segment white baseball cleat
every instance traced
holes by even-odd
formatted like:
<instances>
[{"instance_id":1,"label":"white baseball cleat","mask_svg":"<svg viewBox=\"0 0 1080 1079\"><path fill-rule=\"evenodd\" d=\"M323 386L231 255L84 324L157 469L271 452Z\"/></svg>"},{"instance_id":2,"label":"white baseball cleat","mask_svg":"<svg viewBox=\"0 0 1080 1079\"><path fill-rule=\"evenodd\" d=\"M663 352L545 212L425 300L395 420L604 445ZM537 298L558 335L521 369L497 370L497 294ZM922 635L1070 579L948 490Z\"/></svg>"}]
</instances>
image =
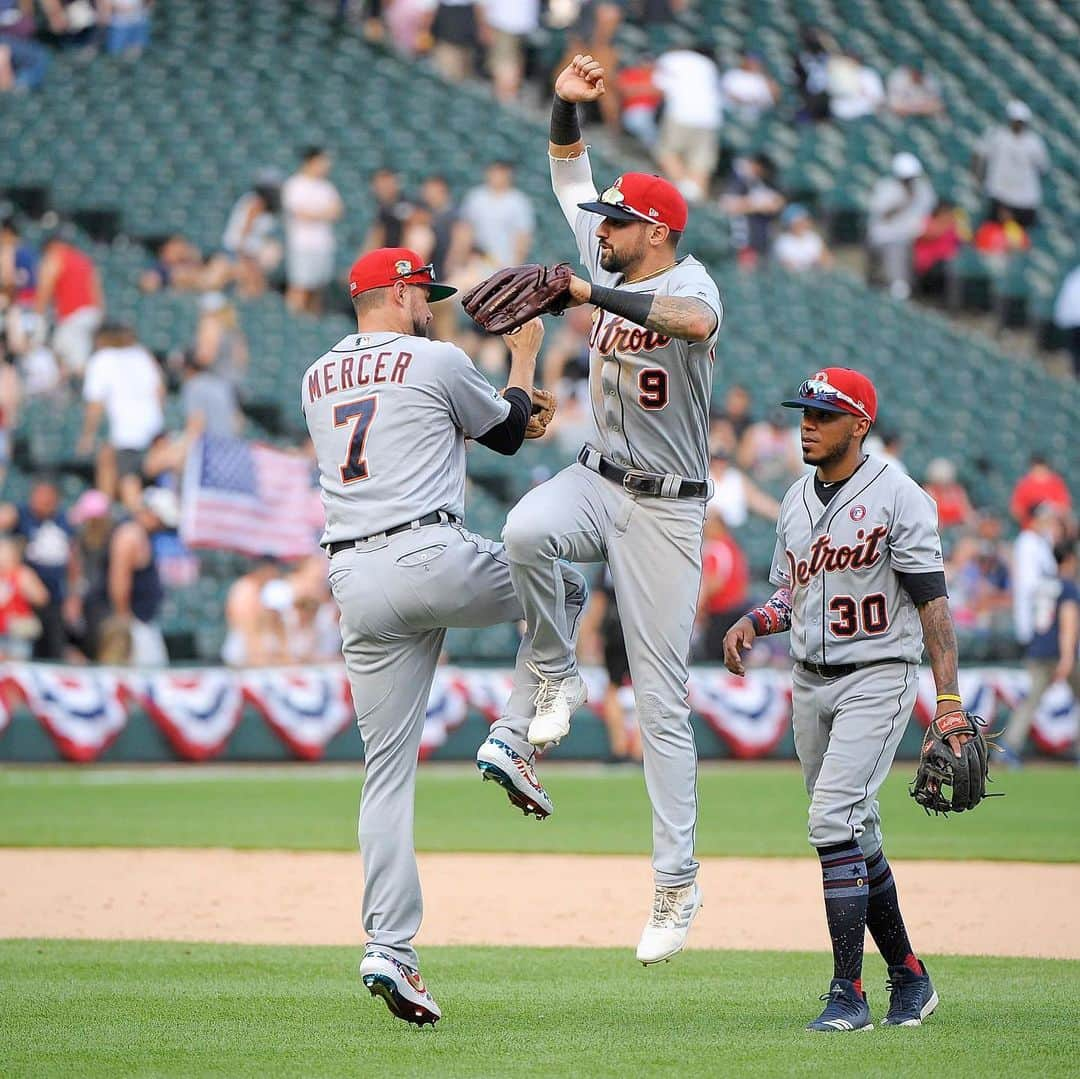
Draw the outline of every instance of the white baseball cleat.
<instances>
[{"instance_id":1,"label":"white baseball cleat","mask_svg":"<svg viewBox=\"0 0 1080 1079\"><path fill-rule=\"evenodd\" d=\"M360 974L363 982L373 996L380 997L394 1016L419 1027L427 1024L434 1025L442 1013L426 986L418 970L406 966L389 954L377 951L370 951L365 954L360 966Z\"/></svg>"},{"instance_id":2,"label":"white baseball cleat","mask_svg":"<svg viewBox=\"0 0 1080 1079\"><path fill-rule=\"evenodd\" d=\"M523 757L501 739L491 735L479 748L476 757L477 766L485 780L494 780L505 790L512 805L522 810L526 816L533 815L539 820L543 820L554 811L553 803L540 782L529 760Z\"/></svg>"},{"instance_id":3,"label":"white baseball cleat","mask_svg":"<svg viewBox=\"0 0 1080 1079\"><path fill-rule=\"evenodd\" d=\"M686 885L674 887L656 886L651 917L643 931L636 953L637 959L646 966L668 960L683 949L689 929L702 904L701 890L695 882Z\"/></svg>"},{"instance_id":4,"label":"white baseball cleat","mask_svg":"<svg viewBox=\"0 0 1080 1079\"><path fill-rule=\"evenodd\" d=\"M528 669L538 678L535 698L536 711L528 730L528 741L539 749L558 744L569 731L571 715L587 701L587 690L584 682L577 673L556 681L546 677L530 664Z\"/></svg>"}]
</instances>

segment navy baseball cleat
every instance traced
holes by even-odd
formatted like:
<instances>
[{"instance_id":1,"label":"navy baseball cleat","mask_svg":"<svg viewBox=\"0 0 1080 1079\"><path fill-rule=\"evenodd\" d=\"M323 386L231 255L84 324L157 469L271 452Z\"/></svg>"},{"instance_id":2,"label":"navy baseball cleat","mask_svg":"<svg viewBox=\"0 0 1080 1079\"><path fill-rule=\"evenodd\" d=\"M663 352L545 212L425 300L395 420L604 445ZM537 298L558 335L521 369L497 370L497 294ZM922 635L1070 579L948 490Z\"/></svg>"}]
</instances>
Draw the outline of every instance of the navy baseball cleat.
<instances>
[{"instance_id":1,"label":"navy baseball cleat","mask_svg":"<svg viewBox=\"0 0 1080 1079\"><path fill-rule=\"evenodd\" d=\"M819 1017L807 1025L806 1030L818 1032L841 1032L861 1030L868 1031L873 1029L870 1011L864 993L858 992L850 980L835 978L831 982L829 992L819 999L827 1002L826 1007Z\"/></svg>"},{"instance_id":2,"label":"navy baseball cleat","mask_svg":"<svg viewBox=\"0 0 1080 1079\"><path fill-rule=\"evenodd\" d=\"M530 762L501 739L491 736L479 748L476 759L478 768L484 780L493 780L505 790L512 805L522 810L526 816L533 815L539 820L543 820L554 811L553 803L540 782Z\"/></svg>"},{"instance_id":3,"label":"navy baseball cleat","mask_svg":"<svg viewBox=\"0 0 1080 1079\"><path fill-rule=\"evenodd\" d=\"M420 1027L426 1024L433 1026L441 1017L441 1011L425 985L419 970L407 967L391 955L377 951L366 952L359 968L363 983L374 997L381 998L395 1017Z\"/></svg>"},{"instance_id":4,"label":"navy baseball cleat","mask_svg":"<svg viewBox=\"0 0 1080 1079\"><path fill-rule=\"evenodd\" d=\"M916 975L905 965L889 966L887 988L890 993L890 1006L887 1015L881 1020L882 1025L897 1026L919 1026L931 1015L938 1005L939 999L924 964L923 975Z\"/></svg>"}]
</instances>

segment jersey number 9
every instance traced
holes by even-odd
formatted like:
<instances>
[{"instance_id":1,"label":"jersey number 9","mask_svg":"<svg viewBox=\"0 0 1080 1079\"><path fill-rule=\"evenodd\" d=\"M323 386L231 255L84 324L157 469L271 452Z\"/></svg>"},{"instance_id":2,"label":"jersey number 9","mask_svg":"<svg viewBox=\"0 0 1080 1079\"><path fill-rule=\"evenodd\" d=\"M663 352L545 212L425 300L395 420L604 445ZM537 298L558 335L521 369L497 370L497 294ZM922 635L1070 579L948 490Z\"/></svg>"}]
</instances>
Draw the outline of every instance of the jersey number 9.
<instances>
[{"instance_id":1,"label":"jersey number 9","mask_svg":"<svg viewBox=\"0 0 1080 1079\"><path fill-rule=\"evenodd\" d=\"M669 398L669 384L667 371L659 368L645 368L638 375L639 393L639 403L642 408L653 411L661 410L667 405Z\"/></svg>"},{"instance_id":2,"label":"jersey number 9","mask_svg":"<svg viewBox=\"0 0 1080 1079\"><path fill-rule=\"evenodd\" d=\"M369 396L335 406L333 412L334 427L339 428L348 425L352 420L352 429L350 434L346 459L340 467L341 483L349 484L367 479L369 474L365 453L367 436L378 409L378 396Z\"/></svg>"}]
</instances>

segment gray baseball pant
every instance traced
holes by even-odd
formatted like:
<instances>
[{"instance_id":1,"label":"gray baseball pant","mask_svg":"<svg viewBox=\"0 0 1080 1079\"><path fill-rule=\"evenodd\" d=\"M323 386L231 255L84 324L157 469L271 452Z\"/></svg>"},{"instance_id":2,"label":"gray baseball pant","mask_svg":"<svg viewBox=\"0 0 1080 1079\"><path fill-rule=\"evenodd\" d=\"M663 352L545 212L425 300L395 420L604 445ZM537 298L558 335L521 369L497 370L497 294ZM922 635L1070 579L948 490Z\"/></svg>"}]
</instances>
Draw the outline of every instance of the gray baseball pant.
<instances>
[{"instance_id":1,"label":"gray baseball pant","mask_svg":"<svg viewBox=\"0 0 1080 1079\"><path fill-rule=\"evenodd\" d=\"M882 847L878 791L888 773L914 707L918 685L918 665L901 662L869 665L841 678L826 679L795 664L793 675L793 724L795 745L811 800L809 811L809 841L815 848L856 841L868 857Z\"/></svg>"},{"instance_id":2,"label":"gray baseball pant","mask_svg":"<svg viewBox=\"0 0 1080 1079\"><path fill-rule=\"evenodd\" d=\"M340 611L343 651L359 727L365 749L365 775L358 830L365 880L362 916L370 947L386 952L412 968L419 964L411 942L422 921L422 899L413 838L416 766L430 691L447 627L482 627L521 619L524 613L514 590L503 546L451 524L430 526L360 542L336 554L330 563L329 582ZM586 582L578 570L565 566L563 592L574 620L587 598ZM524 664L530 644L524 639L518 657L522 700L529 699Z\"/></svg>"},{"instance_id":3,"label":"gray baseball pant","mask_svg":"<svg viewBox=\"0 0 1080 1079\"><path fill-rule=\"evenodd\" d=\"M694 880L698 865L693 856L697 806L697 757L687 700L688 659L701 573L702 502L633 495L577 462L528 493L510 512L503 533L515 588L521 599L532 637L530 660L547 677L562 678L576 670L574 626L568 622L563 568L566 560L585 563L607 561L614 583L641 726L645 780L653 811L653 867L657 884L679 886ZM517 675L511 706L495 727L518 752L531 753L527 738L529 717L513 707L524 696Z\"/></svg>"}]
</instances>

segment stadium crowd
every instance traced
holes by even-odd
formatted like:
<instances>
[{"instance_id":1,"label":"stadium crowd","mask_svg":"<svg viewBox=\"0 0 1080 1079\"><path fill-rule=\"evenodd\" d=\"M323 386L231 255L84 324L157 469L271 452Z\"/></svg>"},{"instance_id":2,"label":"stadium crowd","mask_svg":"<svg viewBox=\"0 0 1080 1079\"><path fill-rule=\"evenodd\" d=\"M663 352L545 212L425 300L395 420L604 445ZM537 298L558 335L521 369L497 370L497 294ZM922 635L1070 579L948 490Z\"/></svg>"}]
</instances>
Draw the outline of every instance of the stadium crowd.
<instances>
[{"instance_id":1,"label":"stadium crowd","mask_svg":"<svg viewBox=\"0 0 1080 1079\"><path fill-rule=\"evenodd\" d=\"M165 659L160 612L170 589L188 586L199 573L198 557L179 540L181 482L189 452L202 436L229 437L248 434L244 389L252 363L236 305L277 290L292 313L311 316L340 303L336 272L343 260L381 246L409 246L434 264L438 278L466 289L498 267L529 258L536 214L509 161L488 162L469 191L456 191L434 170L409 191L391 167L378 168L369 180L370 228L356 250L339 251L344 197L335 182L332 147L312 145L299 151L292 175L258 168L247 190L222 196L220 245L204 253L182 234L162 238L138 281L140 289L197 294L198 326L186 347L163 357L146 349L130 326L113 322L92 252L62 228L31 244L17 215L0 216L0 471L8 467L21 405L29 398L82 399L83 422L77 445L84 490L39 475L26 499L0 506L0 655L13 658L140 663ZM790 273L829 271L836 259L809 208L787 198L768 153L737 157L718 175L720 136L726 114L752 123L769 111L789 109L792 124L848 124L881 109L942 124L948 115L938 79L912 62L882 76L812 28L793 43L791 72L770 72L751 50L722 65L707 47L619 59L611 42L622 18L663 25L687 5L671 0L640 4L385 0L341 6L366 32L407 54L427 53L447 79L486 74L500 100L515 100L531 78L546 91L549 71L537 69L531 42L542 20L564 20L571 47L609 56L616 76L599 121L632 137L691 198L715 200L729 217L739 265L748 270L773 260ZM870 276L899 297L945 290L948 264L966 245L1003 260L1026 247L1048 161L1030 109L1015 100L980 144L977 166L988 202L987 218L975 228L931 187L917 156L901 151L870 194L866 249ZM1029 644L1043 585L1059 578L1054 552L1076 536L1072 497L1048 462L1036 458L1015 489L1008 519L990 507L973 506L962 481L965 463L940 458L920 478L939 506L955 620L968 638L1012 639L1014 657ZM750 566L739 535L751 515L775 520L778 495L804 468L791 421L736 385L715 405L710 438L715 495L708 510L695 650L699 660L719 661L722 634L755 596L763 566ZM321 553L291 565L261 560L233 583L225 605L225 662L238 665L312 661L336 655L338 639ZM55 50L72 50L88 61L99 47L134 58L151 44L149 2L0 0L0 90L33 90ZM541 378L561 401L550 435L566 456L576 452L591 424L587 384L590 308L575 308L549 331ZM585 658L608 663L616 689L606 707L614 731L620 714L617 603L602 579L581 641ZM438 306L434 335L460 343L494 382L504 376L507 358L500 339L479 336L454 303ZM1063 285L1057 321L1070 332L1080 374L1080 268ZM903 467L901 436L883 431L872 448ZM180 421L164 407L170 391L180 399Z\"/></svg>"}]
</instances>

